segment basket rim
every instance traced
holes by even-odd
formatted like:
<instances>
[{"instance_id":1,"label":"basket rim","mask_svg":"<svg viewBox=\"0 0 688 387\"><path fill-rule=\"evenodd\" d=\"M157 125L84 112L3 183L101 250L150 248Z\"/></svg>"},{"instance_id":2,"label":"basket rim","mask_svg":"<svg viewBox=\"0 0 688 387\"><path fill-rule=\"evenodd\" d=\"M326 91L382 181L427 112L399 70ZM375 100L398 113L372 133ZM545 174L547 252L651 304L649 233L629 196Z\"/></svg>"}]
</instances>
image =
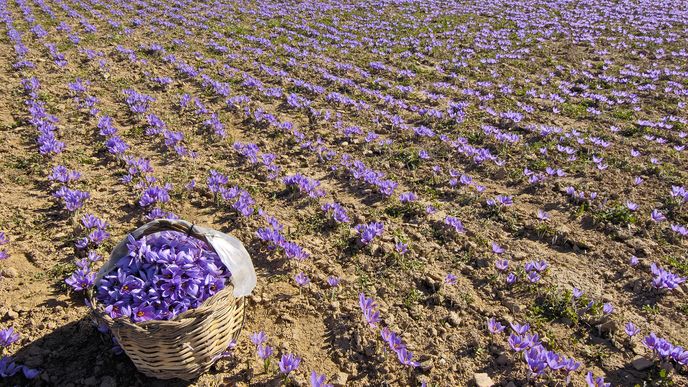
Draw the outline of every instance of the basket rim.
<instances>
[{"instance_id":1,"label":"basket rim","mask_svg":"<svg viewBox=\"0 0 688 387\"><path fill-rule=\"evenodd\" d=\"M166 231L177 231L205 242L215 254L219 254L213 245L208 239L206 232L202 231L201 227L182 219L156 219L139 227L126 235L118 245L113 248L109 259L98 272L93 287L89 289L88 294L89 307L96 316L106 322L142 328L158 325L164 325L191 318L201 317L212 309L209 304L213 298L223 293L229 292L231 297L238 302L242 297L233 296L232 292L234 287L231 275L225 282L225 287L207 299L196 308L186 310L173 318L165 320L150 320L135 322L128 317L121 317L113 318L105 311L103 305L97 301L95 289L105 275L115 270L117 262L126 257L126 255L118 257L113 256L127 243L129 235L138 240L144 236ZM245 320L245 309L242 318L242 328ZM110 265L107 271L102 270Z\"/></svg>"}]
</instances>

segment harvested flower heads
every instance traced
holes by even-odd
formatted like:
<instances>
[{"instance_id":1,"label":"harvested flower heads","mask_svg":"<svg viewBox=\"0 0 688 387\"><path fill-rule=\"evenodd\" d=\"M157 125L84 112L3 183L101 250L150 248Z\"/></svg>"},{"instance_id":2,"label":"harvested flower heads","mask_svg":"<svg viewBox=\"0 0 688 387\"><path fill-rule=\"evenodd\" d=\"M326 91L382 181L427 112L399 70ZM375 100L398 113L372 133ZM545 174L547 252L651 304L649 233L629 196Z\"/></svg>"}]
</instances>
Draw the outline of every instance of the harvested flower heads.
<instances>
[{"instance_id":1,"label":"harvested flower heads","mask_svg":"<svg viewBox=\"0 0 688 387\"><path fill-rule=\"evenodd\" d=\"M198 307L208 298L222 290L231 274L222 263L219 257L205 242L175 231L165 231L142 237L138 242L130 235L127 247L130 253L118 261L115 269L106 275L97 285L97 300L105 305L105 310L112 318L129 317L135 322L150 320L168 320L187 310Z\"/></svg>"}]
</instances>

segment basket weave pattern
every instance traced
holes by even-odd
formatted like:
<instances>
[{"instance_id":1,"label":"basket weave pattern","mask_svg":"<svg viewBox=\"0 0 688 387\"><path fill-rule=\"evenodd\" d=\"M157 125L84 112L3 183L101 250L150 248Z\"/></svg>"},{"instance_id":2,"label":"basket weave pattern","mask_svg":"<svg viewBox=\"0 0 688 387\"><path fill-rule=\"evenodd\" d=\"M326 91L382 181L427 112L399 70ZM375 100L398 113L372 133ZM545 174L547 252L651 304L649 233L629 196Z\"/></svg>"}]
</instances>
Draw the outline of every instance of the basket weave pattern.
<instances>
[{"instance_id":1,"label":"basket weave pattern","mask_svg":"<svg viewBox=\"0 0 688 387\"><path fill-rule=\"evenodd\" d=\"M243 326L245 313L243 297L237 298L233 296L231 284L227 284L225 288L202 303L199 307L182 313L170 320L152 320L136 323L127 318L112 319L98 302L92 292L90 299L92 306L92 315L96 323L105 324L140 372L159 379L168 379L177 378L190 381L209 369L219 354L226 350L231 341L237 339ZM187 233L191 236L207 242L205 235L200 229L185 221L160 219L149 223L130 233L137 240L143 236L167 230ZM114 250L97 279L97 284L103 274L109 272L126 252L126 237Z\"/></svg>"}]
</instances>

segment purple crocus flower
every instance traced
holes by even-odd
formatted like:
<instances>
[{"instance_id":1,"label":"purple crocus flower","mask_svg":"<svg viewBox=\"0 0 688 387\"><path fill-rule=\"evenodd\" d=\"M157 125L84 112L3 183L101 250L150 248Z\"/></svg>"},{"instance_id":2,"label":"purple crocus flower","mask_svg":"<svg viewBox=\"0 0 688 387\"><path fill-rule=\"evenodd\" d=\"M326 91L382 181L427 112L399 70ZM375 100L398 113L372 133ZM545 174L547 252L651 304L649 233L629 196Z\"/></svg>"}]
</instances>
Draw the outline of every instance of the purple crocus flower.
<instances>
[{"instance_id":1,"label":"purple crocus flower","mask_svg":"<svg viewBox=\"0 0 688 387\"><path fill-rule=\"evenodd\" d=\"M446 224L450 226L458 233L465 233L465 229L462 223L458 218L451 216L446 216L444 222Z\"/></svg>"},{"instance_id":2,"label":"purple crocus flower","mask_svg":"<svg viewBox=\"0 0 688 387\"><path fill-rule=\"evenodd\" d=\"M508 285L514 284L517 280L517 279L516 275L513 272L508 274L505 280Z\"/></svg>"},{"instance_id":3,"label":"purple crocus flower","mask_svg":"<svg viewBox=\"0 0 688 387\"><path fill-rule=\"evenodd\" d=\"M604 315L608 315L612 313L614 310L614 308L612 304L610 303L604 303L603 306L603 313Z\"/></svg>"},{"instance_id":4,"label":"purple crocus flower","mask_svg":"<svg viewBox=\"0 0 688 387\"><path fill-rule=\"evenodd\" d=\"M493 334L501 333L506 328L502 324L493 317L488 320L487 325L489 332Z\"/></svg>"},{"instance_id":5,"label":"purple crocus flower","mask_svg":"<svg viewBox=\"0 0 688 387\"><path fill-rule=\"evenodd\" d=\"M444 281L445 284L451 285L455 285L457 282L457 276L451 273L448 273L445 278Z\"/></svg>"},{"instance_id":6,"label":"purple crocus flower","mask_svg":"<svg viewBox=\"0 0 688 387\"><path fill-rule=\"evenodd\" d=\"M267 336L265 332L264 331L260 331L260 332L253 333L250 337L251 342L256 345L264 344L267 340Z\"/></svg>"},{"instance_id":7,"label":"purple crocus flower","mask_svg":"<svg viewBox=\"0 0 688 387\"><path fill-rule=\"evenodd\" d=\"M310 280L307 275L306 276L303 272L299 272L294 278L297 284L301 287L303 287L309 284L310 282Z\"/></svg>"},{"instance_id":8,"label":"purple crocus flower","mask_svg":"<svg viewBox=\"0 0 688 387\"><path fill-rule=\"evenodd\" d=\"M337 287L340 285L341 279L338 277L334 276L330 276L327 280L328 285L332 287Z\"/></svg>"},{"instance_id":9,"label":"purple crocus flower","mask_svg":"<svg viewBox=\"0 0 688 387\"><path fill-rule=\"evenodd\" d=\"M632 255L629 260L629 264L633 267L637 266L639 262L639 258L633 255Z\"/></svg>"},{"instance_id":10,"label":"purple crocus flower","mask_svg":"<svg viewBox=\"0 0 688 387\"><path fill-rule=\"evenodd\" d=\"M405 192L399 195L399 201L402 203L408 203L413 202L417 200L417 196L415 193L411 192Z\"/></svg>"},{"instance_id":11,"label":"purple crocus flower","mask_svg":"<svg viewBox=\"0 0 688 387\"><path fill-rule=\"evenodd\" d=\"M640 329L635 326L632 322L627 322L624 327L625 332L629 337L633 337L634 336L640 332Z\"/></svg>"},{"instance_id":12,"label":"purple crocus flower","mask_svg":"<svg viewBox=\"0 0 688 387\"><path fill-rule=\"evenodd\" d=\"M156 318L155 310L154 306L142 304L141 306L135 307L132 311L132 320L135 322L140 322L150 320Z\"/></svg>"},{"instance_id":13,"label":"purple crocus flower","mask_svg":"<svg viewBox=\"0 0 688 387\"><path fill-rule=\"evenodd\" d=\"M574 287L572 291L573 298L576 299L580 298L583 294L583 291L575 287Z\"/></svg>"},{"instance_id":14,"label":"purple crocus flower","mask_svg":"<svg viewBox=\"0 0 688 387\"><path fill-rule=\"evenodd\" d=\"M652 263L650 268L653 275L652 286L657 289L664 290L672 290L677 288L681 283L685 282L686 278L673 273L667 270L663 269L656 265L656 263Z\"/></svg>"},{"instance_id":15,"label":"purple crocus flower","mask_svg":"<svg viewBox=\"0 0 688 387\"><path fill-rule=\"evenodd\" d=\"M360 241L365 245L369 244L374 238L382 234L384 230L384 224L381 222L373 222L366 224L360 224L355 227L355 230L358 231L361 236Z\"/></svg>"},{"instance_id":16,"label":"purple crocus flower","mask_svg":"<svg viewBox=\"0 0 688 387\"><path fill-rule=\"evenodd\" d=\"M332 387L332 384L327 384L326 381L326 375L318 375L314 369L311 373L310 381L311 385L311 387Z\"/></svg>"},{"instance_id":17,"label":"purple crocus flower","mask_svg":"<svg viewBox=\"0 0 688 387\"><path fill-rule=\"evenodd\" d=\"M538 283L541 279L542 278L540 274L536 271L532 271L527 274L527 278L529 282L534 283Z\"/></svg>"},{"instance_id":18,"label":"purple crocus flower","mask_svg":"<svg viewBox=\"0 0 688 387\"><path fill-rule=\"evenodd\" d=\"M408 253L408 245L402 242L397 242L395 245L395 251L402 255Z\"/></svg>"},{"instance_id":19,"label":"purple crocus flower","mask_svg":"<svg viewBox=\"0 0 688 387\"><path fill-rule=\"evenodd\" d=\"M364 317L366 321L371 327L376 328L380 320L380 315L377 309L377 305L373 299L365 297L365 293L359 293L359 305L363 313Z\"/></svg>"},{"instance_id":20,"label":"purple crocus flower","mask_svg":"<svg viewBox=\"0 0 688 387\"><path fill-rule=\"evenodd\" d=\"M518 323L510 323L510 325L512 329L516 334L521 335L525 334L530 328L530 325L527 323L522 325Z\"/></svg>"},{"instance_id":21,"label":"purple crocus flower","mask_svg":"<svg viewBox=\"0 0 688 387\"><path fill-rule=\"evenodd\" d=\"M612 383L607 383L605 382L603 377L594 377L592 371L589 371L586 377L586 380L588 387L610 387Z\"/></svg>"},{"instance_id":22,"label":"purple crocus flower","mask_svg":"<svg viewBox=\"0 0 688 387\"><path fill-rule=\"evenodd\" d=\"M301 360L300 358L293 354L283 354L279 362L279 367L281 372L286 375L294 371L299 367Z\"/></svg>"},{"instance_id":23,"label":"purple crocus flower","mask_svg":"<svg viewBox=\"0 0 688 387\"><path fill-rule=\"evenodd\" d=\"M19 335L15 332L13 327L9 327L0 331L0 347L8 347L19 339Z\"/></svg>"},{"instance_id":24,"label":"purple crocus flower","mask_svg":"<svg viewBox=\"0 0 688 387\"><path fill-rule=\"evenodd\" d=\"M261 345L257 345L256 351L259 358L264 361L271 357L273 353L273 348L267 345L259 344Z\"/></svg>"},{"instance_id":25,"label":"purple crocus flower","mask_svg":"<svg viewBox=\"0 0 688 387\"><path fill-rule=\"evenodd\" d=\"M508 337L508 342L512 350L519 352L531 347L533 344L531 337L529 335L523 336L513 333Z\"/></svg>"},{"instance_id":26,"label":"purple crocus flower","mask_svg":"<svg viewBox=\"0 0 688 387\"><path fill-rule=\"evenodd\" d=\"M548 220L550 217L548 213L540 209L538 209L537 214L537 218L544 221L544 220Z\"/></svg>"},{"instance_id":27,"label":"purple crocus flower","mask_svg":"<svg viewBox=\"0 0 688 387\"><path fill-rule=\"evenodd\" d=\"M94 284L96 273L90 272L88 268L82 268L74 272L70 277L65 280L65 284L66 283L71 286L74 290L79 291L83 291L93 286Z\"/></svg>"},{"instance_id":28,"label":"purple crocus flower","mask_svg":"<svg viewBox=\"0 0 688 387\"><path fill-rule=\"evenodd\" d=\"M413 354L404 347L403 347L396 351L398 359L402 365L406 365L412 367L418 367L419 363L415 361L413 361Z\"/></svg>"},{"instance_id":29,"label":"purple crocus flower","mask_svg":"<svg viewBox=\"0 0 688 387\"><path fill-rule=\"evenodd\" d=\"M508 269L509 263L510 262L506 259L500 259L495 262L495 266L499 271L504 272Z\"/></svg>"},{"instance_id":30,"label":"purple crocus flower","mask_svg":"<svg viewBox=\"0 0 688 387\"><path fill-rule=\"evenodd\" d=\"M503 254L505 251L505 249L496 243L492 241L491 246L493 253L498 254Z\"/></svg>"},{"instance_id":31,"label":"purple crocus flower","mask_svg":"<svg viewBox=\"0 0 688 387\"><path fill-rule=\"evenodd\" d=\"M651 213L650 217L652 221L657 223L662 222L666 220L666 216L662 214L663 213L656 209L653 209Z\"/></svg>"},{"instance_id":32,"label":"purple crocus flower","mask_svg":"<svg viewBox=\"0 0 688 387\"><path fill-rule=\"evenodd\" d=\"M524 352L524 358L532 374L538 376L543 374L546 372L548 365L548 356L550 352L545 350L542 346L534 346Z\"/></svg>"}]
</instances>

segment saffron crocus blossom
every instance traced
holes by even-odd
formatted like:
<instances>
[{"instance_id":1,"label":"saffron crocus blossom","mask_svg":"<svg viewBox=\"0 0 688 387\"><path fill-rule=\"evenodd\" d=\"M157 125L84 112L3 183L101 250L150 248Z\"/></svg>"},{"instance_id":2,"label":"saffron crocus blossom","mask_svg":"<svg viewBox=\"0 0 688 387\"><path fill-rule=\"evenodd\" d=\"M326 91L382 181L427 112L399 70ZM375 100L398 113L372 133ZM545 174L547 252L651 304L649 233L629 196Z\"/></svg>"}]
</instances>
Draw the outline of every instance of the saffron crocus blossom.
<instances>
[{"instance_id":1,"label":"saffron crocus blossom","mask_svg":"<svg viewBox=\"0 0 688 387\"><path fill-rule=\"evenodd\" d=\"M366 321L371 327L376 328L378 323L380 322L380 315L377 309L377 305L372 298L367 298L364 293L359 293L359 305L363 313L363 315Z\"/></svg>"},{"instance_id":2,"label":"saffron crocus blossom","mask_svg":"<svg viewBox=\"0 0 688 387\"><path fill-rule=\"evenodd\" d=\"M529 349L524 351L524 358L530 370L532 375L539 376L545 373L548 367L548 359L549 351L545 350L542 346L534 346Z\"/></svg>"},{"instance_id":3,"label":"saffron crocus blossom","mask_svg":"<svg viewBox=\"0 0 688 387\"><path fill-rule=\"evenodd\" d=\"M294 371L299 367L301 360L300 358L293 354L283 354L279 362L280 372L286 375Z\"/></svg>"},{"instance_id":4,"label":"saffron crocus blossom","mask_svg":"<svg viewBox=\"0 0 688 387\"><path fill-rule=\"evenodd\" d=\"M496 254L503 254L505 251L505 249L496 243L494 242L491 243L492 252Z\"/></svg>"},{"instance_id":5,"label":"saffron crocus blossom","mask_svg":"<svg viewBox=\"0 0 688 387\"><path fill-rule=\"evenodd\" d=\"M542 272L546 270L549 266L549 264L544 260L538 260L540 261L535 261L527 262L525 265L525 271L527 272L531 272L535 271L538 272Z\"/></svg>"},{"instance_id":6,"label":"saffron crocus blossom","mask_svg":"<svg viewBox=\"0 0 688 387\"><path fill-rule=\"evenodd\" d=\"M548 213L540 209L538 209L537 214L537 218L544 221L549 219L550 217Z\"/></svg>"},{"instance_id":7,"label":"saffron crocus blossom","mask_svg":"<svg viewBox=\"0 0 688 387\"><path fill-rule=\"evenodd\" d=\"M538 283L541 279L542 278L540 274L539 273L535 271L532 271L528 273L526 277L530 283Z\"/></svg>"},{"instance_id":8,"label":"saffron crocus blossom","mask_svg":"<svg viewBox=\"0 0 688 387\"><path fill-rule=\"evenodd\" d=\"M458 277L451 273L448 273L445 278L444 281L445 284L451 285L455 285L457 282Z\"/></svg>"},{"instance_id":9,"label":"saffron crocus blossom","mask_svg":"<svg viewBox=\"0 0 688 387\"><path fill-rule=\"evenodd\" d=\"M572 295L574 299L578 299L579 298L583 295L583 291L578 288L574 287L572 291Z\"/></svg>"},{"instance_id":10,"label":"saffron crocus blossom","mask_svg":"<svg viewBox=\"0 0 688 387\"><path fill-rule=\"evenodd\" d=\"M626 201L625 206L631 211L636 211L639 207L639 205L635 203L630 201Z\"/></svg>"},{"instance_id":11,"label":"saffron crocus blossom","mask_svg":"<svg viewBox=\"0 0 688 387\"><path fill-rule=\"evenodd\" d=\"M299 272L294 278L297 284L301 287L303 287L309 284L310 282L310 280L307 275L306 276L303 272Z\"/></svg>"},{"instance_id":12,"label":"saffron crocus blossom","mask_svg":"<svg viewBox=\"0 0 688 387\"><path fill-rule=\"evenodd\" d=\"M251 334L250 339L253 344L258 345L265 343L267 340L267 336L265 332L264 331L261 331Z\"/></svg>"},{"instance_id":13,"label":"saffron crocus blossom","mask_svg":"<svg viewBox=\"0 0 688 387\"><path fill-rule=\"evenodd\" d=\"M19 339L19 335L15 332L13 327L9 327L0 331L0 347L8 347Z\"/></svg>"},{"instance_id":14,"label":"saffron crocus blossom","mask_svg":"<svg viewBox=\"0 0 688 387\"><path fill-rule=\"evenodd\" d=\"M384 230L384 226L382 222L373 222L366 224L360 224L355 227L356 231L358 231L360 235L360 241L365 245L369 244L374 238L381 235Z\"/></svg>"},{"instance_id":15,"label":"saffron crocus blossom","mask_svg":"<svg viewBox=\"0 0 688 387\"><path fill-rule=\"evenodd\" d=\"M494 318L490 318L487 322L487 327L490 333L494 334L501 333L506 328L502 324L493 317Z\"/></svg>"},{"instance_id":16,"label":"saffron crocus blossom","mask_svg":"<svg viewBox=\"0 0 688 387\"><path fill-rule=\"evenodd\" d=\"M527 335L521 335L513 333L508 337L508 342L511 348L515 351L519 352L531 347L537 344L539 339L537 334L533 335L525 334Z\"/></svg>"},{"instance_id":17,"label":"saffron crocus blossom","mask_svg":"<svg viewBox=\"0 0 688 387\"><path fill-rule=\"evenodd\" d=\"M513 331L518 334L521 335L525 334L530 328L529 324L510 323L510 325Z\"/></svg>"},{"instance_id":18,"label":"saffron crocus blossom","mask_svg":"<svg viewBox=\"0 0 688 387\"><path fill-rule=\"evenodd\" d=\"M588 387L610 387L612 383L606 383L603 377L594 377L592 371L589 371L586 377L586 380Z\"/></svg>"},{"instance_id":19,"label":"saffron crocus blossom","mask_svg":"<svg viewBox=\"0 0 688 387\"><path fill-rule=\"evenodd\" d=\"M495 265L496 269L500 271L500 272L504 272L508 269L509 263L510 262L506 259L500 259L496 261L495 260Z\"/></svg>"},{"instance_id":20,"label":"saffron crocus blossom","mask_svg":"<svg viewBox=\"0 0 688 387\"><path fill-rule=\"evenodd\" d=\"M341 279L338 277L334 276L330 276L327 280L328 285L334 288L334 287L338 287L340 285Z\"/></svg>"},{"instance_id":21,"label":"saffron crocus blossom","mask_svg":"<svg viewBox=\"0 0 688 387\"><path fill-rule=\"evenodd\" d=\"M656 209L653 209L651 213L650 217L652 221L657 223L662 222L666 220L666 216L663 213Z\"/></svg>"},{"instance_id":22,"label":"saffron crocus blossom","mask_svg":"<svg viewBox=\"0 0 688 387\"><path fill-rule=\"evenodd\" d=\"M625 333L630 337L632 337L636 335L640 332L640 329L637 327L631 322L627 322L624 327Z\"/></svg>"},{"instance_id":23,"label":"saffron crocus blossom","mask_svg":"<svg viewBox=\"0 0 688 387\"><path fill-rule=\"evenodd\" d=\"M604 303L603 306L603 314L606 315L613 313L614 309L613 305L610 303Z\"/></svg>"},{"instance_id":24,"label":"saffron crocus blossom","mask_svg":"<svg viewBox=\"0 0 688 387\"><path fill-rule=\"evenodd\" d=\"M272 355L273 353L273 348L268 345L260 344L261 345L257 345L256 351L259 358L264 361L268 360Z\"/></svg>"},{"instance_id":25,"label":"saffron crocus blossom","mask_svg":"<svg viewBox=\"0 0 688 387\"><path fill-rule=\"evenodd\" d=\"M418 367L419 363L413 360L413 354L404 347L396 351L397 355L398 358L401 364L404 365L412 367Z\"/></svg>"},{"instance_id":26,"label":"saffron crocus blossom","mask_svg":"<svg viewBox=\"0 0 688 387\"><path fill-rule=\"evenodd\" d=\"M318 375L314 369L311 373L310 381L311 385L311 387L331 387L334 385L330 384L326 384L326 375Z\"/></svg>"},{"instance_id":27,"label":"saffron crocus blossom","mask_svg":"<svg viewBox=\"0 0 688 387\"><path fill-rule=\"evenodd\" d=\"M637 266L639 262L639 258L633 255L632 255L629 260L629 264L633 267Z\"/></svg>"},{"instance_id":28,"label":"saffron crocus blossom","mask_svg":"<svg viewBox=\"0 0 688 387\"><path fill-rule=\"evenodd\" d=\"M335 222L340 223L350 223L350 219L345 208L338 203L333 202L331 203L327 203L322 205L321 209L325 212L332 212L332 218Z\"/></svg>"},{"instance_id":29,"label":"saffron crocus blossom","mask_svg":"<svg viewBox=\"0 0 688 387\"><path fill-rule=\"evenodd\" d=\"M395 251L402 255L408 253L408 245L402 242L397 242L395 245Z\"/></svg>"},{"instance_id":30,"label":"saffron crocus blossom","mask_svg":"<svg viewBox=\"0 0 688 387\"><path fill-rule=\"evenodd\" d=\"M415 193L411 192L406 192L399 195L399 201L402 203L408 203L413 202L417 200L417 196Z\"/></svg>"},{"instance_id":31,"label":"saffron crocus blossom","mask_svg":"<svg viewBox=\"0 0 688 387\"><path fill-rule=\"evenodd\" d=\"M685 282L686 278L677 275L671 272L661 268L656 265L656 263L652 263L650 269L653 276L652 285L654 288L662 290L672 290L677 288L681 283Z\"/></svg>"},{"instance_id":32,"label":"saffron crocus blossom","mask_svg":"<svg viewBox=\"0 0 688 387\"><path fill-rule=\"evenodd\" d=\"M83 291L93 286L96 275L95 273L90 271L88 267L77 270L69 277L64 281L69 285L76 291Z\"/></svg>"},{"instance_id":33,"label":"saffron crocus blossom","mask_svg":"<svg viewBox=\"0 0 688 387\"><path fill-rule=\"evenodd\" d=\"M457 233L465 233L465 229L462 223L458 218L451 216L446 216L444 223L448 225L454 229Z\"/></svg>"}]
</instances>

